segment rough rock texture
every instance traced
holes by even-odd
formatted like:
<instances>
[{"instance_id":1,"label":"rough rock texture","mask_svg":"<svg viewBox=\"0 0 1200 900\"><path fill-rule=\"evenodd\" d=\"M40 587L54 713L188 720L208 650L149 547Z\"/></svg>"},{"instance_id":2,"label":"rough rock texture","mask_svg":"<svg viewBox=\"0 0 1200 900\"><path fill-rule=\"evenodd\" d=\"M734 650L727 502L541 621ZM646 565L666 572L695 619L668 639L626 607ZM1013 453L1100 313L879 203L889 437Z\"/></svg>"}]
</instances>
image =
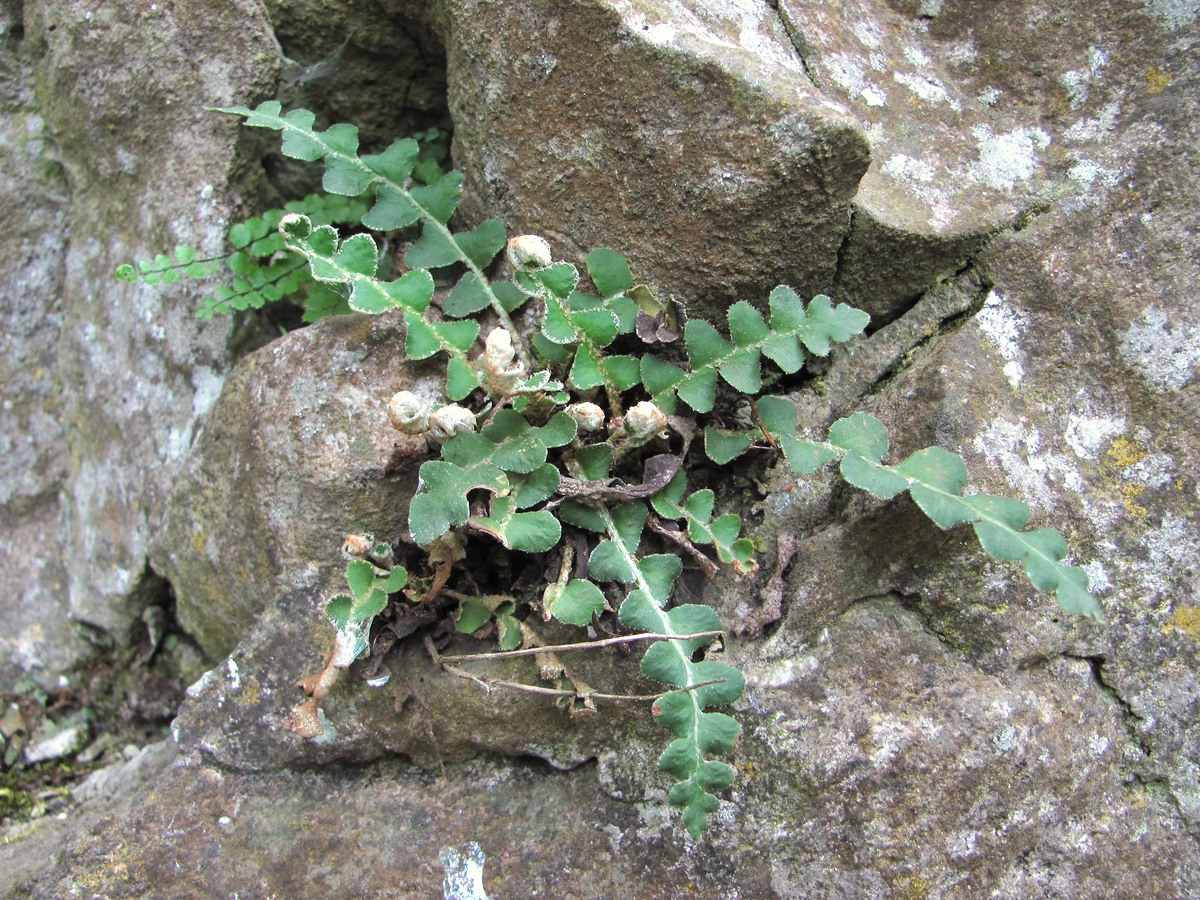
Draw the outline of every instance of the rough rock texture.
<instances>
[{"instance_id":1,"label":"rough rock texture","mask_svg":"<svg viewBox=\"0 0 1200 900\"><path fill-rule=\"evenodd\" d=\"M385 405L391 393L403 387L438 397L437 367L405 364L402 319L354 316L334 319L286 336L243 360L227 382L184 469L178 473L165 517L153 547L153 563L175 586L179 621L215 659L226 656L282 587L311 586L316 595L339 588L335 563L342 538L347 529L374 533L380 540L397 540L407 525L407 503L416 489L414 465L390 466L397 435L388 425Z\"/></svg>"},{"instance_id":2,"label":"rough rock texture","mask_svg":"<svg viewBox=\"0 0 1200 900\"><path fill-rule=\"evenodd\" d=\"M823 476L800 481L773 470L752 519L766 550L756 581L718 580L706 594L727 620L767 636L731 642L727 655L747 673L734 787L703 841L691 843L661 804L664 786L652 766L664 738L635 708L575 724L558 710L435 673L417 646L390 655L391 683L374 691L347 675L326 704L340 738L324 746L302 742L279 725L329 638L320 598L341 567L315 548L362 514L394 534L401 511L371 504L406 490L380 474L390 448L382 420L363 425L350 410L374 410L412 374L392 365L388 321L345 320L293 335L244 361L184 466L122 475L130 500L106 518L87 519L97 453L144 454L92 436L96 418L80 420L70 503L76 578L102 576L96 542L112 521L128 559L144 560L145 539L124 537L138 498L157 497L168 525L153 558L174 580L186 624L214 651L241 644L192 690L175 727L181 758L159 783L114 807L109 821L67 838L52 870L20 874L29 895L436 894L456 849L476 840L487 857L483 880L490 897L593 896L1193 896L1200 892L1200 597L1198 506L1200 261L1195 248L1198 13L1193 3L908 0L770 4L444 0L428 19L398 7L338 6L338 23L371 29L435 27L444 40L458 161L468 172L467 220L503 213L515 228L538 228L568 255L601 242L630 252L640 276L704 314L738 296L757 300L779 279L864 303L887 325L836 359L797 401L814 434L851 409L871 410L892 429L895 458L934 442L964 455L977 489L1019 496L1067 536L1107 612L1104 624L1066 616L1011 569L984 558L967 531L940 533L905 499L878 504ZM66 86L48 93L73 194L92 198L73 213L63 329L79 319L79 285L98 284L109 248L98 240L102 189L70 135L94 128L98 168L115 142L93 120L65 123ZM39 19L45 84L77 85L63 53L71 29ZM280 35L315 34L312 5L273 5ZM85 396L76 337L62 342L64 390ZM597 659L593 683L638 691L627 667ZM780 534L801 538L793 561L774 572ZM138 353L150 339L126 317L117 332ZM199 152L179 159L197 174L215 158ZM158 175L162 147L134 161ZM346 38L332 32L314 62ZM295 463L306 446L322 464Z\"/></svg>"},{"instance_id":3,"label":"rough rock texture","mask_svg":"<svg viewBox=\"0 0 1200 900\"><path fill-rule=\"evenodd\" d=\"M868 163L867 144L845 104L814 89L771 6L752 0L720 3L546 2L507 4L468 0L444 4L451 110L455 118L455 161L466 173L468 215L477 219L499 215L516 231L535 230L551 241L561 258L580 257L596 245L627 251L635 272L660 294L682 302L694 314L712 319L738 298L760 301L773 286L788 282L807 296L829 288L835 277L838 252L849 223L849 203Z\"/></svg>"},{"instance_id":4,"label":"rough rock texture","mask_svg":"<svg viewBox=\"0 0 1200 900\"><path fill-rule=\"evenodd\" d=\"M70 460L65 493L66 594L72 619L109 632L120 642L147 602L145 549L172 478L188 449L198 419L216 398L231 357L231 324L202 329L190 315L196 295L181 290L154 292L115 283L113 273L119 263L185 242L205 252L219 247L229 210L223 193L234 162L235 129L199 109L249 99L272 85L278 57L262 13L255 3L222 4L219 13L198 2L156 6L148 11L111 4L88 10L78 4L49 1L25 4L24 16L39 111L56 142L71 196L66 221L70 237L56 298L62 325L55 364L62 388L58 401Z\"/></svg>"},{"instance_id":5,"label":"rough rock texture","mask_svg":"<svg viewBox=\"0 0 1200 900\"><path fill-rule=\"evenodd\" d=\"M25 676L50 682L86 648L75 633L56 627L68 609L64 555L59 526L61 503L58 495L68 471L66 432L55 353L64 318L60 296L67 231L68 189L55 146L33 98L32 75L18 6L0 3L0 162L0 220L5 222L5 239L0 242L0 383L4 383L3 426L0 430L0 543L5 549L0 559L0 616L7 625L0 641L0 684L10 684Z\"/></svg>"},{"instance_id":6,"label":"rough rock texture","mask_svg":"<svg viewBox=\"0 0 1200 900\"><path fill-rule=\"evenodd\" d=\"M302 698L295 682L321 667L320 655L332 642L332 633L322 614L322 596L313 590L280 595L228 659L192 687L173 729L181 745L201 750L205 758L231 768L255 770L348 763L359 764L399 754L434 768L486 751L542 759L559 769L583 764L611 747L634 744L649 723L644 705L607 708L604 715L575 719L545 698L509 692L486 692L468 679L442 677L419 642L405 645L387 658L391 678L385 687L371 689L354 672L341 680L323 707L338 737L327 744L304 740L281 729L290 708ZM582 657L571 662L579 677L602 690L613 684L629 692L655 693L654 685L636 675L636 657L605 655ZM486 667L472 666L475 671L514 681L536 680L529 659ZM481 643L462 638L444 652L480 652ZM567 628L544 633L572 639Z\"/></svg>"}]
</instances>

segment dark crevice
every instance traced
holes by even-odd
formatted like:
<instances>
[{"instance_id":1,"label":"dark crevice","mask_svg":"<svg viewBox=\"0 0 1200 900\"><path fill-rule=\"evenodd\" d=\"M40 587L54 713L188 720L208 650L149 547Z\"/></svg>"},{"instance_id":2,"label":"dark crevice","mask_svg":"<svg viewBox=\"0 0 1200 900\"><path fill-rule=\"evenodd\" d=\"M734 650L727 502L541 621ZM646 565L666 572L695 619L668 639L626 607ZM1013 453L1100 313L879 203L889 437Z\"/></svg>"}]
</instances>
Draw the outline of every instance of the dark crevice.
<instances>
[{"instance_id":1,"label":"dark crevice","mask_svg":"<svg viewBox=\"0 0 1200 900\"><path fill-rule=\"evenodd\" d=\"M1102 693L1116 705L1119 711L1122 727L1131 741L1147 759L1153 757L1153 751L1146 738L1137 728L1137 723L1142 722L1145 718L1134 711L1129 702L1122 697L1113 685L1106 680L1104 673L1104 667L1107 661L1105 655L1080 655L1064 653L1063 658L1086 662L1089 666L1093 681Z\"/></svg>"},{"instance_id":2,"label":"dark crevice","mask_svg":"<svg viewBox=\"0 0 1200 900\"><path fill-rule=\"evenodd\" d=\"M142 613L125 636L106 635L106 652L83 663L71 676L84 705L96 715L95 734L114 734L124 744L131 743L141 745L163 738L182 701L186 688L211 663L179 623L176 614L176 595L171 583L147 564L130 596Z\"/></svg>"},{"instance_id":3,"label":"dark crevice","mask_svg":"<svg viewBox=\"0 0 1200 900\"><path fill-rule=\"evenodd\" d=\"M949 305L945 315L926 325L915 339L898 343L893 359L860 393L858 399L881 393L901 374L913 366L919 359L924 349L944 336L954 333L972 319L983 307L993 285L975 266L974 261L969 261L950 278L940 283L924 294L909 312L872 335L872 339L883 339L891 328L904 326L906 317L914 312L924 300L935 298L935 292L968 292L968 299Z\"/></svg>"},{"instance_id":4,"label":"dark crevice","mask_svg":"<svg viewBox=\"0 0 1200 900\"><path fill-rule=\"evenodd\" d=\"M978 663L978 654L970 644L954 636L958 629L952 628L953 613L941 605L943 596L939 593L937 601L928 600L919 594L894 591L889 596L895 599L904 610L913 616L925 632L936 639L943 647L959 661L992 678L993 672Z\"/></svg>"},{"instance_id":5,"label":"dark crevice","mask_svg":"<svg viewBox=\"0 0 1200 900\"><path fill-rule=\"evenodd\" d=\"M1041 217L1052 210L1053 202L1049 200L1043 200L1020 212L1011 222L1010 229L1013 233L1018 233L1026 229Z\"/></svg>"},{"instance_id":6,"label":"dark crevice","mask_svg":"<svg viewBox=\"0 0 1200 900\"><path fill-rule=\"evenodd\" d=\"M780 8L779 0L766 0L767 4L775 13L801 65L803 71L811 84L819 90L822 89L809 64L807 57L813 52L798 31L792 26L788 16Z\"/></svg>"},{"instance_id":7,"label":"dark crevice","mask_svg":"<svg viewBox=\"0 0 1200 900\"><path fill-rule=\"evenodd\" d=\"M836 255L835 269L832 281L831 291L836 297L843 278L846 256L854 234L856 213L852 204L849 210L846 229Z\"/></svg>"}]
</instances>

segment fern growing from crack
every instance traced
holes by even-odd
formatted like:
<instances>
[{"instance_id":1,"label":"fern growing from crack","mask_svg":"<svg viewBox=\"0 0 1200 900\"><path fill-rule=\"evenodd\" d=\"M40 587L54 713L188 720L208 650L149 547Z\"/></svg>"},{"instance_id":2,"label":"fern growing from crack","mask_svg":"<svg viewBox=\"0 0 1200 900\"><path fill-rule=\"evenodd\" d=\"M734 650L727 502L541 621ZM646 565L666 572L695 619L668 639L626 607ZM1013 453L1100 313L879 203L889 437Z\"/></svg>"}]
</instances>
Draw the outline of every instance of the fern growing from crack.
<instances>
[{"instance_id":1,"label":"fern growing from crack","mask_svg":"<svg viewBox=\"0 0 1200 900\"><path fill-rule=\"evenodd\" d=\"M962 458L937 447L920 450L896 465L887 465L888 435L879 421L860 412L833 423L826 442L799 437L796 406L781 397L762 396L764 365L789 375L865 330L867 314L819 295L806 303L786 285L770 292L766 317L746 301L728 308L724 332L704 321L690 320L679 334L668 308L635 282L624 256L603 247L587 255L586 272L553 258L548 243L534 235L510 237L497 219L463 231L450 228L462 188L462 175L422 163L419 143L400 139L379 154L359 155L358 129L343 124L316 131L312 113L267 102L254 109L226 109L250 126L280 131L285 156L323 164L326 201L312 198L231 228L236 282L201 310L201 316L253 306L308 283L339 298L349 310L371 314L398 311L406 325L406 356L446 360L445 402L429 402L404 391L392 398L388 414L398 431L425 439L439 457L422 463L408 518L412 540L427 551L432 578L417 579L395 562L392 545L353 534L346 542L348 592L331 598L325 611L336 631L335 647L318 673L300 683L308 698L294 710L288 727L318 741L333 738L320 706L341 671L369 651L371 622L393 602L431 603L441 595L456 601L454 628L468 635L490 625L504 656L528 651L557 660L533 630L537 617L582 627L611 616L647 647L640 671L667 689L652 698L652 714L673 736L658 764L675 781L668 795L693 837L700 836L735 774L726 761L740 730L735 719L717 709L735 703L745 690L742 674L713 653L723 629L717 612L702 603L672 603L685 556L710 573L724 565L745 576L757 570L752 546L736 513L718 514L712 490L690 490L685 457L697 435L711 464L728 465L752 447L773 447L799 475L836 462L844 481L884 500L905 491L940 529L970 523L983 549L998 560L1020 561L1036 589L1054 593L1063 609L1100 618L1083 570L1063 563L1067 544L1054 529L1026 530L1031 510L1018 500L963 492L967 479ZM539 596L470 595L449 586L471 535L492 539L511 552L541 556L558 570ZM120 278L151 282L210 275L212 262L183 249L121 270ZM594 712L597 699L639 699L597 692L557 661L541 668L556 688L524 687L569 698L574 712ZM755 427L722 429L710 417L723 390L750 399ZM398 274L381 268L382 251L374 233L414 234ZM427 638L427 647L445 671L488 683L457 665L471 657L442 657ZM528 336L515 327L511 314L532 301L538 323ZM459 273L437 312L433 271ZM511 278L489 276L506 246ZM668 360L662 350L682 336L681 349ZM335 224L355 229L344 238Z\"/></svg>"}]
</instances>

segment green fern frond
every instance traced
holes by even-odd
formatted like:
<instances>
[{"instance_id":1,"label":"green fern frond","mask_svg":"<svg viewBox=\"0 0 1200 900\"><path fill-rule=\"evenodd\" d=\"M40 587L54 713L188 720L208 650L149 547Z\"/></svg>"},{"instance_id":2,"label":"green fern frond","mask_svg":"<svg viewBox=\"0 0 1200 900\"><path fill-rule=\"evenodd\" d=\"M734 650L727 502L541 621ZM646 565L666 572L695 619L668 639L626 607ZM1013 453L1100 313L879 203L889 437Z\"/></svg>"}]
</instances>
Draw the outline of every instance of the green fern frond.
<instances>
[{"instance_id":1,"label":"green fern frond","mask_svg":"<svg viewBox=\"0 0 1200 900\"><path fill-rule=\"evenodd\" d=\"M253 110L244 107L224 108L217 111L244 117L246 126L271 129L283 133L282 152L290 158L326 164L322 187L330 193L356 197L374 191L374 204L362 220L363 225L375 231L390 231L421 223L423 232L406 254L404 264L414 269L462 264L468 271L463 277L471 277L471 290L480 292L508 330L518 336L509 316L509 311L482 272L505 245L505 229L498 220L486 221L471 231L452 233L447 224L457 208L462 184L462 173L453 172L442 175L427 184L413 183L412 176L421 148L412 138L397 140L382 153L359 157L358 128L347 124L336 124L324 131L314 129L315 114L299 108L282 115L282 105L276 101L266 101ZM518 344L523 363L529 364L528 352Z\"/></svg>"},{"instance_id":2,"label":"green fern frond","mask_svg":"<svg viewBox=\"0 0 1200 900\"><path fill-rule=\"evenodd\" d=\"M643 356L641 379L656 404L666 412L674 412L676 395L698 413L709 413L714 405L718 373L734 390L753 395L761 389L761 357L765 355L789 375L798 371L805 361L805 352L819 356L828 355L832 343L843 343L864 330L869 320L867 314L846 304L833 305L828 297L819 294L806 306L790 287L779 286L770 295L770 323L752 306L744 301L734 304L727 312L730 340L725 340L715 328L702 320L691 320L685 327L684 335L689 364L689 371L651 355Z\"/></svg>"},{"instance_id":3,"label":"green fern frond","mask_svg":"<svg viewBox=\"0 0 1200 900\"><path fill-rule=\"evenodd\" d=\"M869 414L856 413L831 425L828 442L809 441L796 436L796 407L782 398L766 397L758 401L759 414L768 433L779 442L791 467L801 474L808 474L825 464L839 458L840 473L847 482L879 498L888 499L906 490L924 514L943 530L970 522L982 548L999 561L1023 561L1030 581L1040 592L1053 593L1063 610L1101 619L1100 606L1090 593L1087 574L1080 568L1061 563L1069 548L1059 532L1053 529L1023 530L1031 517L1030 507L1018 500L984 494L960 496L967 483L967 469L959 456L936 446L917 451L895 467L881 463L890 446L885 426Z\"/></svg>"}]
</instances>

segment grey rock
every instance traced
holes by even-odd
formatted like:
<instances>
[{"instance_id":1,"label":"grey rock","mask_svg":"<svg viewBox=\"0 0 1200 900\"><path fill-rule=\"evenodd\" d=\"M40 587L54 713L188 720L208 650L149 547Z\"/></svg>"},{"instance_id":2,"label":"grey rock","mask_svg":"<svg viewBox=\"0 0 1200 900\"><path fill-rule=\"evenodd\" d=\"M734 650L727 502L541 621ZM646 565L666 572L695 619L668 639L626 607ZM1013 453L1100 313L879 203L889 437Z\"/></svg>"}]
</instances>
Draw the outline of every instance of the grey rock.
<instances>
[{"instance_id":1,"label":"grey rock","mask_svg":"<svg viewBox=\"0 0 1200 900\"><path fill-rule=\"evenodd\" d=\"M1154 3L800 3L646 4L445 0L426 17L399 3L381 35L411 16L444 38L458 159L469 177L464 222L501 214L515 230L540 230L567 257L601 244L628 251L646 281L710 318L732 299L760 300L778 280L869 304L884 326L820 370L820 387L795 394L805 427L820 435L835 417L865 408L890 426L894 460L934 442L965 456L975 489L1018 496L1033 507L1036 524L1061 528L1106 610L1103 624L1066 616L1012 569L984 557L968 530L938 532L908 500L870 501L826 474L805 482L775 468L759 508L746 510L765 549L761 574L748 583L723 576L705 594L728 622L752 619L763 602L779 603L763 638L731 642L724 654L747 673L734 785L702 842L691 842L661 802L667 785L653 766L665 738L640 709L608 709L580 724L553 707L437 673L419 645L394 649L388 686L372 690L347 674L325 704L339 737L322 745L300 741L281 724L331 637L320 607L340 575L335 543L348 526L399 535L411 471L389 483L384 401L425 375L396 363L395 323L350 319L295 334L243 361L192 450L144 489L161 511L151 557L175 582L183 620L213 653L233 652L192 690L175 725L181 761L113 806L109 821L62 838L60 858L38 874L18 868L26 894L56 897L79 885L98 895L271 893L436 896L445 876L442 851L477 842L485 857L483 883L490 896L1191 896L1200 891L1197 557L1197 259L1195 253L1196 15L1187 4ZM340 28L317 40L308 5L290 13L276 3L276 26L315 48L305 65L362 48ZM128 510L102 520L87 502L95 420L83 419L72 523L129 523ZM601 659L587 678L614 690L641 690L630 660ZM62 152L75 191L100 183L68 140ZM79 338L66 340L65 388L80 392ZM790 566L772 567L781 533L798 539ZM83 244L66 269L69 286L90 272ZM46 83L73 85L62 48ZM107 139L97 134L96 173L105 168ZM143 563L145 539L120 558ZM109 558L80 539L88 563Z\"/></svg>"},{"instance_id":2,"label":"grey rock","mask_svg":"<svg viewBox=\"0 0 1200 900\"><path fill-rule=\"evenodd\" d=\"M0 547L0 615L7 627L0 641L0 686L29 676L48 686L89 648L72 632L58 627L68 608L59 493L69 470L65 421L56 355L64 318L61 300L69 191L53 140L33 98L33 68L21 33L19 8L0 6L0 143L0 218L5 224L0 249L0 383L4 384L0 433Z\"/></svg>"},{"instance_id":3,"label":"grey rock","mask_svg":"<svg viewBox=\"0 0 1200 900\"><path fill-rule=\"evenodd\" d=\"M692 314L713 320L735 299L761 301L775 284L789 283L808 296L829 289L835 278L838 251L849 226L850 204L868 162L868 146L847 105L814 89L771 6L758 2L648 4L621 2L498 5L467 0L443 4L451 108L456 125L453 155L467 178L463 211L471 221L500 216L515 233L536 232L549 240L558 259L579 259L595 246L608 246L628 255L634 270L658 295L680 301Z\"/></svg>"},{"instance_id":4,"label":"grey rock","mask_svg":"<svg viewBox=\"0 0 1200 900\"><path fill-rule=\"evenodd\" d=\"M73 800L83 805L111 804L131 798L152 786L178 756L178 748L172 740L163 740L138 748L134 747L132 755L124 761L111 764L92 773L72 794Z\"/></svg>"},{"instance_id":5,"label":"grey rock","mask_svg":"<svg viewBox=\"0 0 1200 900\"><path fill-rule=\"evenodd\" d=\"M325 320L277 341L242 360L229 379L187 463L175 480L165 519L153 546L153 562L175 586L179 621L215 659L227 655L283 586L311 586L317 595L345 587L339 549L345 533L371 532L380 540L397 540L407 528L407 504L416 488L416 467L426 454L387 425L386 402L396 390L413 389L439 400L441 369L405 363L403 320L397 317L348 316ZM391 462L398 443L418 453L411 461Z\"/></svg>"},{"instance_id":6,"label":"grey rock","mask_svg":"<svg viewBox=\"0 0 1200 900\"><path fill-rule=\"evenodd\" d=\"M231 211L229 185L239 177L234 168L235 125L202 109L251 99L271 86L279 58L265 18L256 3L223 4L218 10L202 2L155 6L150 11L111 5L87 11L75 4L48 1L25 4L25 31L35 69L38 108L55 140L70 192L70 243L61 264L61 337L55 348L70 467L64 494L66 588L71 617L124 642L144 603L146 548L174 474L186 456L198 419L215 399L233 355L234 330L230 322L204 327L191 316L199 296L195 288L154 291L115 282L116 266L185 242L204 254L218 249Z\"/></svg>"}]
</instances>

